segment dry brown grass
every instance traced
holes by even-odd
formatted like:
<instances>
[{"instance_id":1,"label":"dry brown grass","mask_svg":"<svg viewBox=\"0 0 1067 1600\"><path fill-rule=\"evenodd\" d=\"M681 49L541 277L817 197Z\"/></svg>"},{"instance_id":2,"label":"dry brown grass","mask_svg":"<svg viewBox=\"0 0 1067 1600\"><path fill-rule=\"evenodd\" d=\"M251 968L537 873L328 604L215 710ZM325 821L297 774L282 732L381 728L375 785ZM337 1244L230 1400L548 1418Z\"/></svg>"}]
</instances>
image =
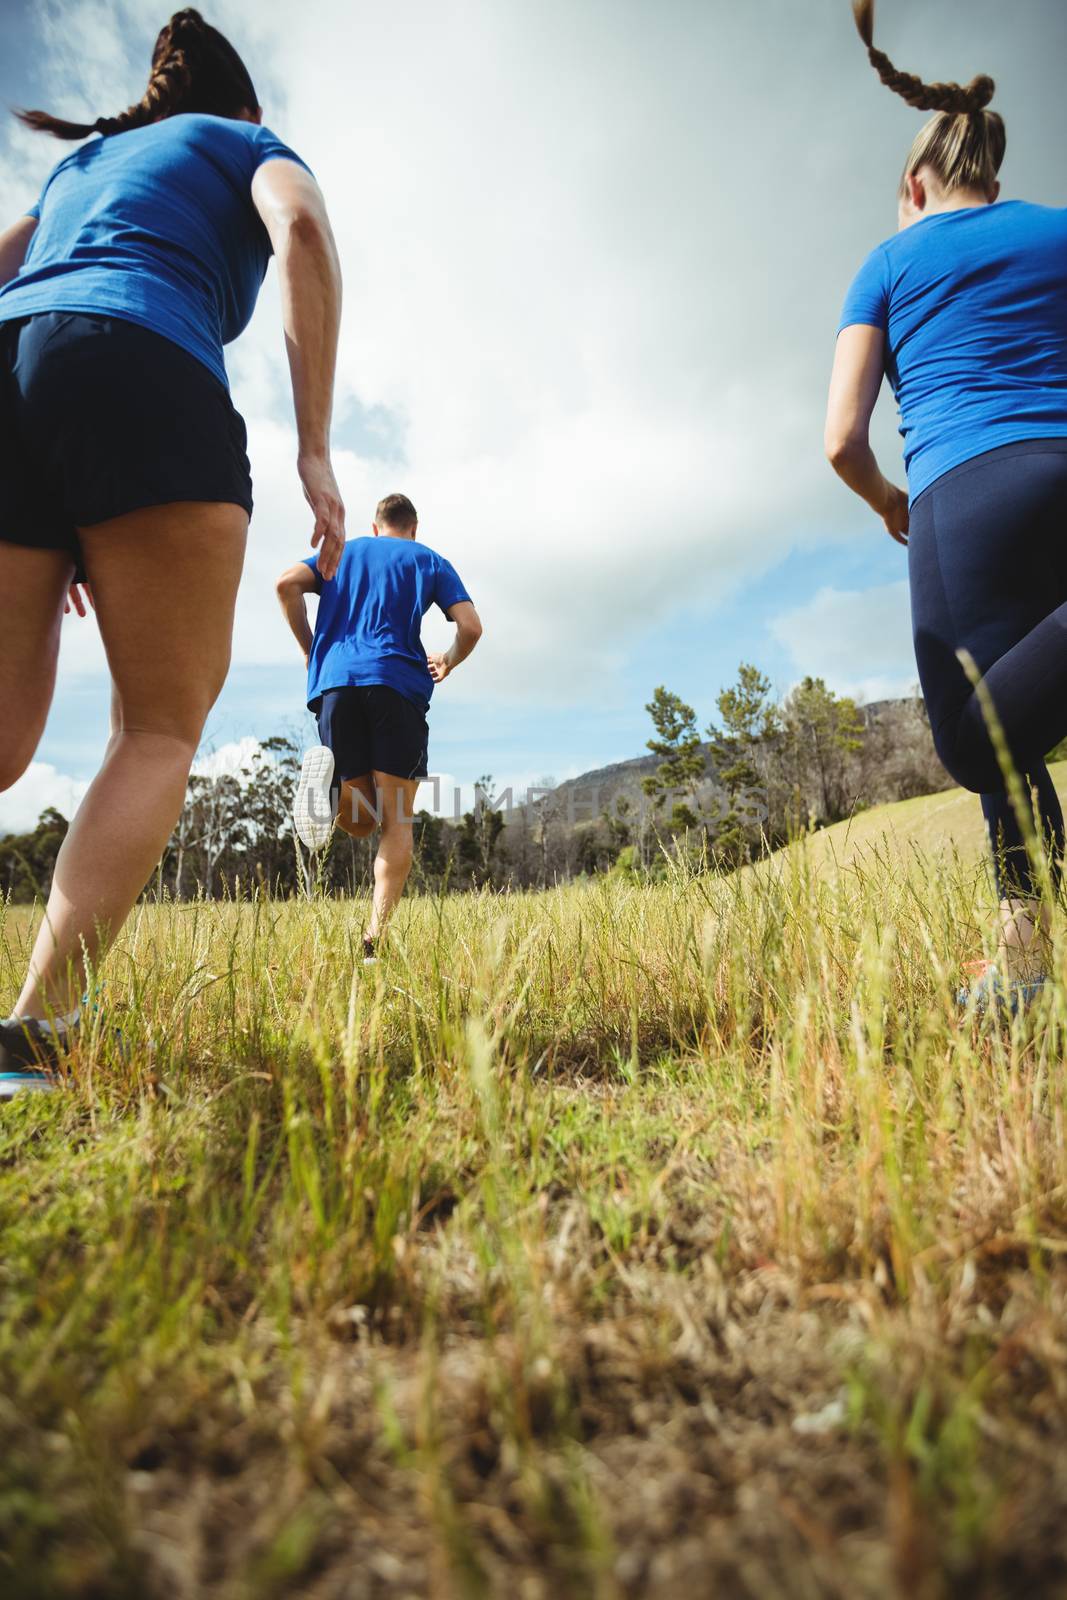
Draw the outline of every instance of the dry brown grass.
<instances>
[{"instance_id":1,"label":"dry brown grass","mask_svg":"<svg viewBox=\"0 0 1067 1600\"><path fill-rule=\"evenodd\" d=\"M122 1062L100 1038L74 1060L70 1094L16 1105L0 1127L1 1558L10 1595L411 1597L866 1596L1060 1595L1067 1590L1067 1158L1063 1053L1067 1008L1059 980L1031 1017L1013 1023L958 1015L955 977L989 911L973 871L886 851L839 873L816 872L800 847L759 872L643 887L604 882L548 894L409 902L388 963L354 971L359 912L346 904L145 907L111 961L107 995L132 1047ZM28 928L12 915L4 932L10 990Z\"/></svg>"}]
</instances>

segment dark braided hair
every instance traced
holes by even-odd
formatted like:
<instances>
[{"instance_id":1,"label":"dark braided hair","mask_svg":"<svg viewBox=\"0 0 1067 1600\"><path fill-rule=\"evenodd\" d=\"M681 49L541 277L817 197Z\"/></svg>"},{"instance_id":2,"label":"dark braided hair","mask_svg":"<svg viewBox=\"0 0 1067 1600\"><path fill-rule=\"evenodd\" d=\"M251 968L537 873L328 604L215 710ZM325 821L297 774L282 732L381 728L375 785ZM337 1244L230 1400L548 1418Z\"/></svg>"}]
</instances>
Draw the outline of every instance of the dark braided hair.
<instances>
[{"instance_id":1,"label":"dark braided hair","mask_svg":"<svg viewBox=\"0 0 1067 1600\"><path fill-rule=\"evenodd\" d=\"M965 85L936 82L929 85L916 75L900 71L873 42L874 0L851 0L855 22L871 63L882 82L914 108L938 113L919 133L910 152L901 186L902 192L908 176L924 164L932 168L947 191L962 187L991 190L1007 149L1003 117L986 109L995 91L994 79L982 73Z\"/></svg>"},{"instance_id":2,"label":"dark braided hair","mask_svg":"<svg viewBox=\"0 0 1067 1600\"><path fill-rule=\"evenodd\" d=\"M39 110L16 111L16 115L29 127L65 140L81 140L96 132L106 137L163 120L183 112L197 112L235 118L258 109L258 99L248 71L234 47L192 7L176 12L158 35L153 52L150 78L141 100L115 116L101 116L88 125L66 121Z\"/></svg>"}]
</instances>

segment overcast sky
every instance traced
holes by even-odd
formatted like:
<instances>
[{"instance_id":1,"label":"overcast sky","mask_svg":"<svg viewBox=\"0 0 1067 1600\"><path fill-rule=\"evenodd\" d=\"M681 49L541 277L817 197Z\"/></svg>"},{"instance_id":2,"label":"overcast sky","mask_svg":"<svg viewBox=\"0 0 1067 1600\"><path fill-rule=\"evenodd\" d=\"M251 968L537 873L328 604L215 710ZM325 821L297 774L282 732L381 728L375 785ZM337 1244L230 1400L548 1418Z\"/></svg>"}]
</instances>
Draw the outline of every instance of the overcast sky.
<instances>
[{"instance_id":1,"label":"overcast sky","mask_svg":"<svg viewBox=\"0 0 1067 1600\"><path fill-rule=\"evenodd\" d=\"M483 615L487 633L476 655L434 696L430 765L467 782L486 770L505 783L565 776L640 752L648 732L644 703L660 681L686 696L706 721L741 658L757 661L782 689L808 671L862 697L904 691L913 683L903 554L823 463L820 428L837 314L849 279L868 249L895 228L895 181L921 118L882 88L867 64L844 0L401 0L371 5L356 0L205 0L204 10L246 56L269 124L307 159L325 189L347 281L334 447L352 535L364 531L383 492L405 490L421 510L420 536L455 562ZM213 747L291 727L310 739L301 668L272 594L276 572L305 552L308 524L292 462L296 452L272 271L250 331L226 354L236 402L248 421L257 507L240 601L233 674L208 727ZM960 80L988 70L1009 128L1004 194L1065 205L1067 5L1048 0L880 0L877 39L900 67ZM163 7L141 0L0 0L0 100L91 118L139 99ZM67 623L57 700L34 771L0 803L0 828L26 824L45 802L68 806L96 766L107 729L107 681L94 626ZM0 214L7 223L30 205L62 146L0 123ZM891 395L882 397L876 437L888 471L900 462Z\"/></svg>"}]
</instances>

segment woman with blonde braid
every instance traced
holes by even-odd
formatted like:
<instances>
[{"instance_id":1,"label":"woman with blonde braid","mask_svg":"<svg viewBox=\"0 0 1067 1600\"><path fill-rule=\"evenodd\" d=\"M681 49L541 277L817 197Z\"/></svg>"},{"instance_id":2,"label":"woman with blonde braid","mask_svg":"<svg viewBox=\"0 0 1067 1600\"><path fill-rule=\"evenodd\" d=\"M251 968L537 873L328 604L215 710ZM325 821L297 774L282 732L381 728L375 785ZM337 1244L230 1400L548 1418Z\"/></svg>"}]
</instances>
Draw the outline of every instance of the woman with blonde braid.
<instances>
[{"instance_id":1,"label":"woman with blonde braid","mask_svg":"<svg viewBox=\"0 0 1067 1600\"><path fill-rule=\"evenodd\" d=\"M1028 797L1037 795L1037 826L1057 882L1064 848L1064 820L1044 756L1067 732L1067 212L1021 201L997 201L1006 134L1001 117L987 108L995 85L983 75L967 85L928 83L899 71L873 43L873 0L853 0L859 30L880 80L916 109L935 111L912 145L898 191L898 233L872 250L848 290L839 328L826 425L826 454L841 477L883 520L888 534L907 545L916 661L938 753L955 781L980 794L992 844L1000 904L998 957L971 992L978 1003L1024 1003L1043 979L1048 921L1024 842L1025 825L1010 800L982 707L988 694ZM898 402L909 492L884 478L868 442L868 426L883 376L888 376ZM976 692L959 653L972 657L986 694Z\"/></svg>"},{"instance_id":2,"label":"woman with blonde braid","mask_svg":"<svg viewBox=\"0 0 1067 1600\"><path fill-rule=\"evenodd\" d=\"M30 128L84 144L54 169L34 210L0 235L0 789L13 785L35 753L52 697L64 600L77 573L88 578L113 680L113 725L105 759L65 838L26 980L12 1016L0 1024L0 1097L50 1086L78 1030L86 963L99 963L159 859L183 804L191 760L228 668L234 610L252 504L244 425L230 399L222 350L249 322L272 250L277 260L298 435L297 471L314 516L321 573L332 577L344 542L343 507L330 463L329 432L340 301L338 262L320 190L300 159L264 126L251 77L231 44L193 9L179 11L157 37L146 95L124 113L79 125L36 110L20 114Z\"/></svg>"}]
</instances>

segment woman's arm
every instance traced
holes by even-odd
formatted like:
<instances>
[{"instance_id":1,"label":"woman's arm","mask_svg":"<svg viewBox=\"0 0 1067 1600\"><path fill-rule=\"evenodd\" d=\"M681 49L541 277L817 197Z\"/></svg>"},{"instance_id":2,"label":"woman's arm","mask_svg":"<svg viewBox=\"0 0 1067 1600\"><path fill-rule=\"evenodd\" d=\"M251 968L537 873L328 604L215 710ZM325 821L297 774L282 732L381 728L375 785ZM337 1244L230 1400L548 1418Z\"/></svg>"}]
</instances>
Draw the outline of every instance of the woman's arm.
<instances>
[{"instance_id":1,"label":"woman's arm","mask_svg":"<svg viewBox=\"0 0 1067 1600\"><path fill-rule=\"evenodd\" d=\"M829 393L825 432L825 447L828 460L845 483L882 517L888 532L898 543L907 544L908 520L907 494L884 478L869 442L869 426L884 373L884 331L877 327L859 324L843 328L838 337Z\"/></svg>"},{"instance_id":2,"label":"woman's arm","mask_svg":"<svg viewBox=\"0 0 1067 1600\"><path fill-rule=\"evenodd\" d=\"M260 165L252 180L252 198L270 237L278 267L283 317L298 436L298 470L306 497L316 516L311 545L322 543L318 566L324 579L334 576L344 543L344 508L330 461L330 427L341 303L341 276L336 248L321 192L309 173L292 160L275 159Z\"/></svg>"},{"instance_id":3,"label":"woman's arm","mask_svg":"<svg viewBox=\"0 0 1067 1600\"><path fill-rule=\"evenodd\" d=\"M24 262L30 243L38 224L36 217L24 216L0 235L0 285L6 284L16 277Z\"/></svg>"}]
</instances>

